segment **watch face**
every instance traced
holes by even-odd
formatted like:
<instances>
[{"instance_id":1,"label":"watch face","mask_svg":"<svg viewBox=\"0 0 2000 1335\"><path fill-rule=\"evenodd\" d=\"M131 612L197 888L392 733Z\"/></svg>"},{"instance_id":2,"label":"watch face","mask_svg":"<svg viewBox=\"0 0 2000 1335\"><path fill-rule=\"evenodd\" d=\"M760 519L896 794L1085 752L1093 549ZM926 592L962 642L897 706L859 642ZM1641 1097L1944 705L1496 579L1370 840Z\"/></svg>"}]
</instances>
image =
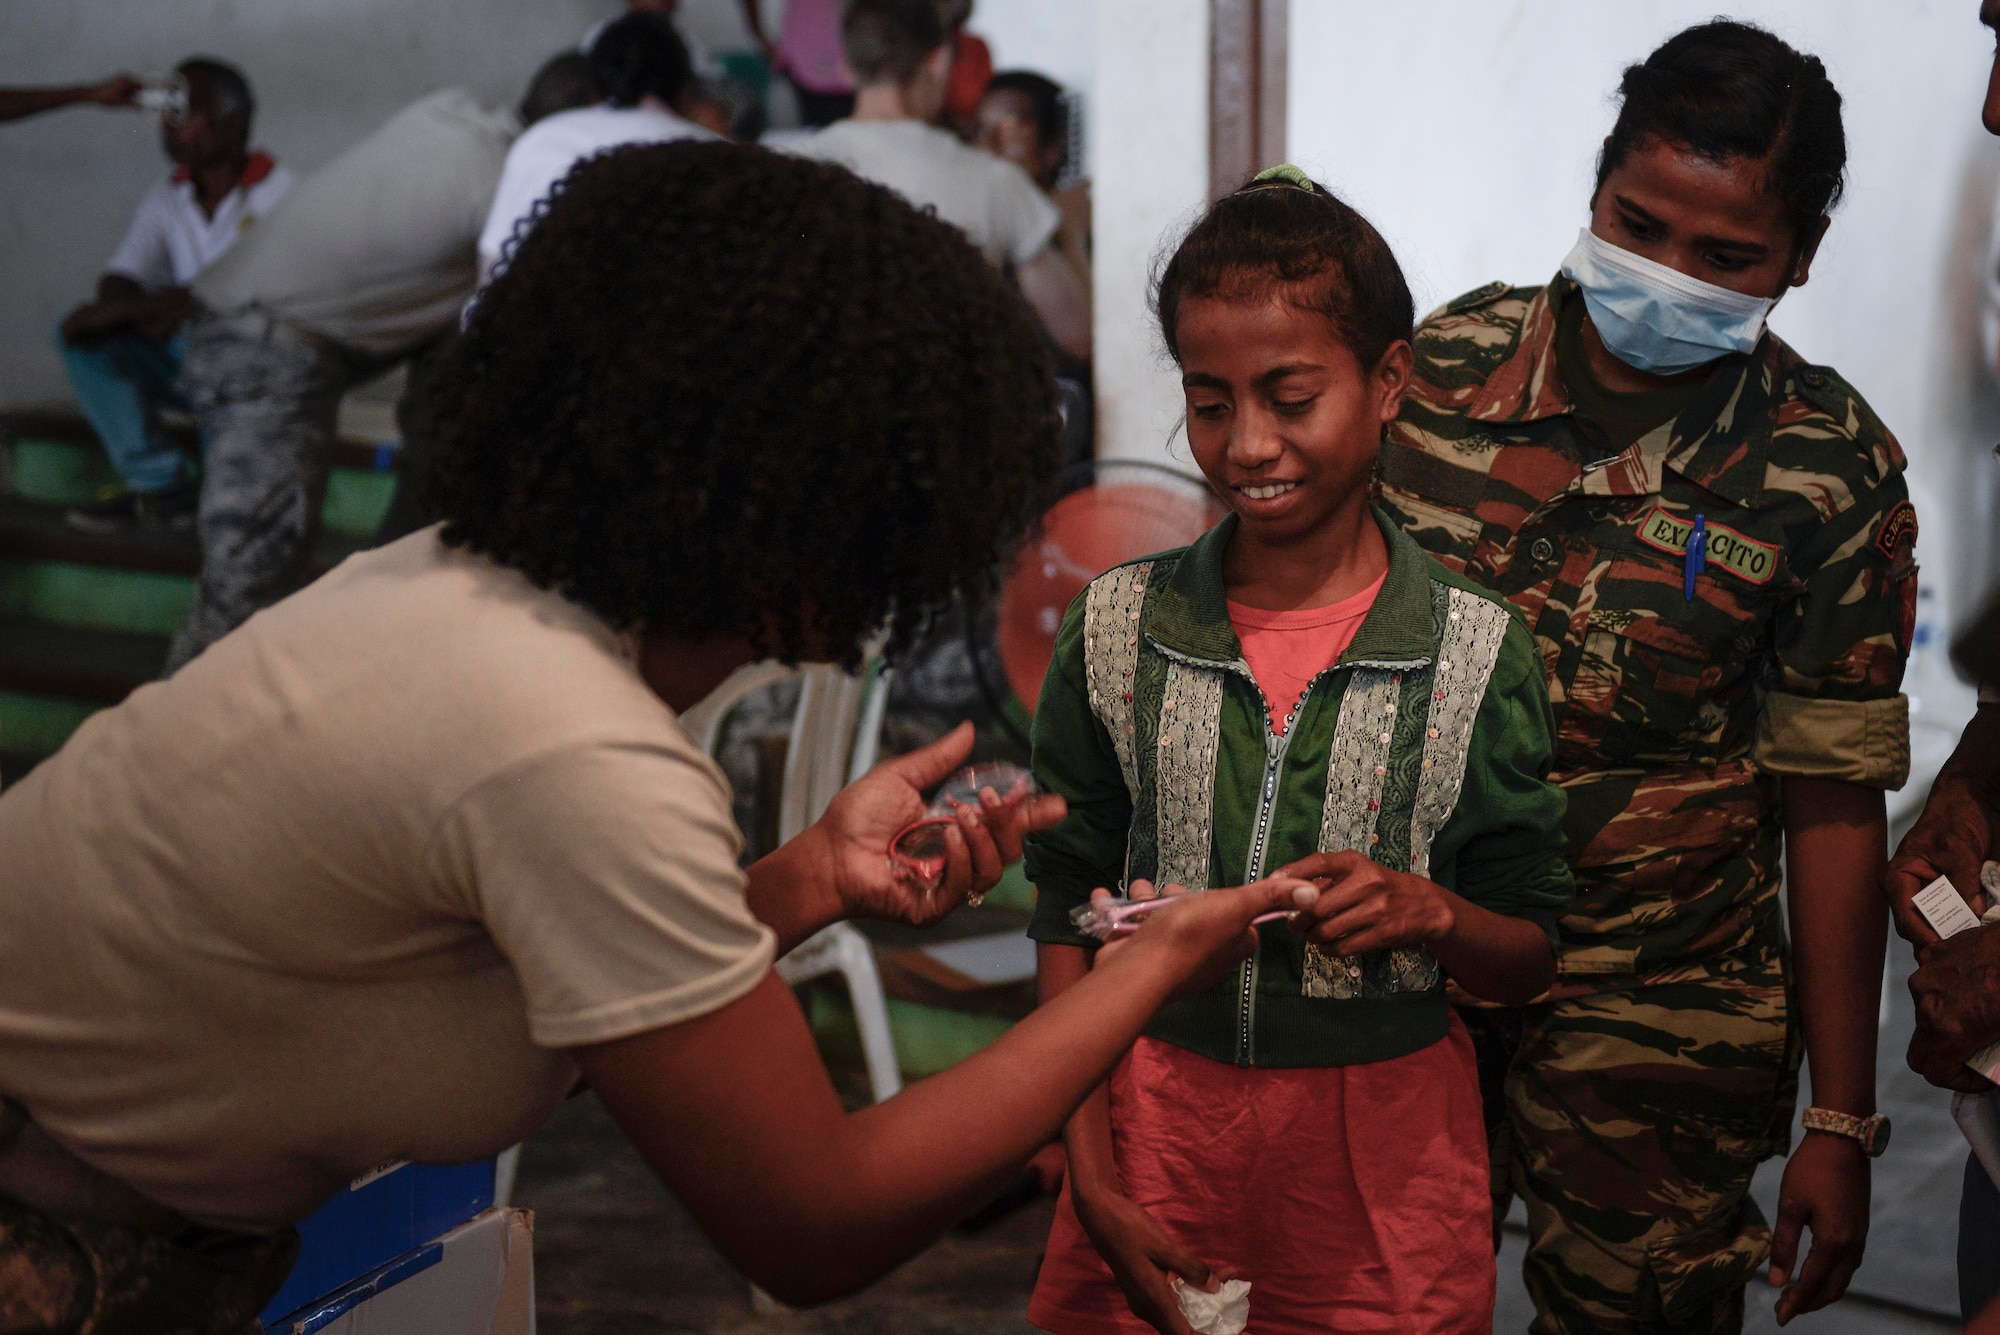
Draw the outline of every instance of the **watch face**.
<instances>
[{"instance_id":1,"label":"watch face","mask_svg":"<svg viewBox=\"0 0 2000 1335\"><path fill-rule=\"evenodd\" d=\"M1885 1116L1877 1115L1866 1120L1864 1148L1869 1157L1879 1156L1887 1149L1890 1140L1891 1128L1890 1120Z\"/></svg>"}]
</instances>

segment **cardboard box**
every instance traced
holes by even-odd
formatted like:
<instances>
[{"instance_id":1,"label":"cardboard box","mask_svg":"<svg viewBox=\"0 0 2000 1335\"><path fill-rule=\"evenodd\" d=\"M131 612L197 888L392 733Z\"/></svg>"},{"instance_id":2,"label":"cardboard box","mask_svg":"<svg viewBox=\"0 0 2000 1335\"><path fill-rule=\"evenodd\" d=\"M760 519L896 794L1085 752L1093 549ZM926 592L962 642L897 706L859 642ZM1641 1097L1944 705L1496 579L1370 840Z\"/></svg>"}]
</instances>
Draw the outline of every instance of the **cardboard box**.
<instances>
[{"instance_id":1,"label":"cardboard box","mask_svg":"<svg viewBox=\"0 0 2000 1335\"><path fill-rule=\"evenodd\" d=\"M533 1215L527 1210L493 1208L354 1282L266 1327L272 1335L535 1335L532 1243Z\"/></svg>"},{"instance_id":2,"label":"cardboard box","mask_svg":"<svg viewBox=\"0 0 2000 1335\"><path fill-rule=\"evenodd\" d=\"M410 1253L494 1204L495 1164L491 1159L464 1165L443 1166L410 1164L386 1165L360 1177L299 1225L302 1250L293 1271L261 1316L267 1325Z\"/></svg>"}]
</instances>

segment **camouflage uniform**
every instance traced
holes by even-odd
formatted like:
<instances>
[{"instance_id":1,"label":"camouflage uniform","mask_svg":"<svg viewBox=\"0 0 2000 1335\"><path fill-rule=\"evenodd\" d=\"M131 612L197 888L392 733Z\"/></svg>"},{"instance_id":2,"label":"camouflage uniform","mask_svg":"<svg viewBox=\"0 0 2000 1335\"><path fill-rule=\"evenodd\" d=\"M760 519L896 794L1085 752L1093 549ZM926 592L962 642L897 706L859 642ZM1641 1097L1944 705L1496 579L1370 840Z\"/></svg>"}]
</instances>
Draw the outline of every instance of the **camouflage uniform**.
<instances>
[{"instance_id":1,"label":"camouflage uniform","mask_svg":"<svg viewBox=\"0 0 2000 1335\"><path fill-rule=\"evenodd\" d=\"M1378 479L1382 505L1437 559L1511 601L1525 615L1548 665L1576 902L1560 920L1559 980L1545 1001L1525 1008L1465 1012L1480 1045L1493 1141L1496 1220L1517 1192L1529 1208L1527 1272L1540 1332L1725 1331L1741 1327L1742 1285L1768 1253L1769 1231L1746 1191L1756 1163L1787 1148L1800 1048L1787 999L1785 935L1778 911L1781 839L1778 780L1788 774L1896 788L1908 770L1907 704L1898 691L1914 615L1914 527L1896 441L1849 385L1768 335L1750 355L1724 357L1674 418L1617 452L1595 424L1576 415L1558 365L1556 326L1576 287L1562 278L1545 288L1482 287L1428 318L1417 333L1414 384L1384 444ZM1699 516L1707 557L1687 592L1688 546Z\"/></svg>"},{"instance_id":2,"label":"camouflage uniform","mask_svg":"<svg viewBox=\"0 0 2000 1335\"><path fill-rule=\"evenodd\" d=\"M170 647L165 670L170 673L259 610L285 596L303 582L331 465L340 397L382 364L342 345L253 312L235 317L205 317L195 324L181 372L180 389L197 413L205 444L198 524L203 561L195 598Z\"/></svg>"}]
</instances>

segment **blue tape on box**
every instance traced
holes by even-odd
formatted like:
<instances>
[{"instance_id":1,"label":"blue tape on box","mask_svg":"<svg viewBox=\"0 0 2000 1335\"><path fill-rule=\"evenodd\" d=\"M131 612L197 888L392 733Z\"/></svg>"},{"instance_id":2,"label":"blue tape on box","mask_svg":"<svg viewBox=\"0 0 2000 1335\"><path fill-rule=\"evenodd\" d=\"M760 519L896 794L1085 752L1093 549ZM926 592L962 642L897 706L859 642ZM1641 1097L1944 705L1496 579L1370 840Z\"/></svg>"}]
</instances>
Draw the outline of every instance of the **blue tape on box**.
<instances>
[{"instance_id":1,"label":"blue tape on box","mask_svg":"<svg viewBox=\"0 0 2000 1335\"><path fill-rule=\"evenodd\" d=\"M434 1242L406 1254L329 1294L310 1302L276 1321L266 1321L267 1335L314 1335L362 1303L439 1263L443 1259L444 1247L441 1242Z\"/></svg>"},{"instance_id":2,"label":"blue tape on box","mask_svg":"<svg viewBox=\"0 0 2000 1335\"><path fill-rule=\"evenodd\" d=\"M366 1174L299 1225L301 1253L290 1275L261 1316L267 1324L292 1314L437 1237L494 1204L495 1162L490 1159L469 1164L448 1166L404 1164Z\"/></svg>"}]
</instances>

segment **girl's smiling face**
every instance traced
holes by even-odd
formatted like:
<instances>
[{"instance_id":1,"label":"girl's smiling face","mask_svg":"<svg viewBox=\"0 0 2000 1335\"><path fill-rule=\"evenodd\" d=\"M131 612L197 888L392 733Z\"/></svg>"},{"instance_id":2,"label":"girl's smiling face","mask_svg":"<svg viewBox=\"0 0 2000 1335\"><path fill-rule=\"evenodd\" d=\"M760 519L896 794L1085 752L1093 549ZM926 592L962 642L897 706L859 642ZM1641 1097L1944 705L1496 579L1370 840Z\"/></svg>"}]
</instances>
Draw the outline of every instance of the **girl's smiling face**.
<instances>
[{"instance_id":1,"label":"girl's smiling face","mask_svg":"<svg viewBox=\"0 0 2000 1335\"><path fill-rule=\"evenodd\" d=\"M1256 296L1188 297L1180 305L1176 328L1186 407L1186 430L1195 461L1228 505L1240 516L1245 535L1278 544L1301 538L1344 512L1354 517L1364 510L1384 425L1396 417L1412 368L1412 350L1405 340L1392 344L1373 368L1364 368L1323 313L1310 308L1296 287L1278 286Z\"/></svg>"}]
</instances>

